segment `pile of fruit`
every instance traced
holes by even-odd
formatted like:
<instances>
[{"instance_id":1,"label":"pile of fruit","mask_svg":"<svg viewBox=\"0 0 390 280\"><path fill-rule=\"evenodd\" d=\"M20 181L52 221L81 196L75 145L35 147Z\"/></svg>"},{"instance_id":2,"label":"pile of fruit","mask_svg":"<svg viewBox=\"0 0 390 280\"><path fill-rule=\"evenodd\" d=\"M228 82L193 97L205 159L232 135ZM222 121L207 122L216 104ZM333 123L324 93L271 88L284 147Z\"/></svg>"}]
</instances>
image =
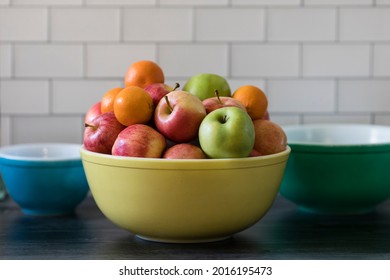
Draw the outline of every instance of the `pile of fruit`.
<instances>
[{"instance_id":1,"label":"pile of fruit","mask_svg":"<svg viewBox=\"0 0 390 280\"><path fill-rule=\"evenodd\" d=\"M99 101L90 108L85 117L84 146L89 151L120 156L178 159L236 158L274 154L285 150L287 143L286 135L280 126L270 120L267 108L268 104L267 97L261 89L252 85L245 85L238 88L232 93L229 85L225 78L215 74L203 73L190 78L180 91L178 83L174 88L166 84L163 71L159 65L152 61L142 60L131 64L125 75L124 82L124 87L113 88L106 92Z\"/></svg>"}]
</instances>

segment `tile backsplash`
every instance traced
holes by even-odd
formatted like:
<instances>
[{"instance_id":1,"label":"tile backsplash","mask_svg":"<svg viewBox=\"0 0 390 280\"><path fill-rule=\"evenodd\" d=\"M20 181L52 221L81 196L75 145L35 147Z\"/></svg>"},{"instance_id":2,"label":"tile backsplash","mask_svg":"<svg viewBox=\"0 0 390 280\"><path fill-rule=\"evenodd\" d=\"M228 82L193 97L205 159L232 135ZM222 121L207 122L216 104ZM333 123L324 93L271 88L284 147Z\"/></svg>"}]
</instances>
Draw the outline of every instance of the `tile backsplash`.
<instances>
[{"instance_id":1,"label":"tile backsplash","mask_svg":"<svg viewBox=\"0 0 390 280\"><path fill-rule=\"evenodd\" d=\"M233 90L243 84L254 84L262 88L268 96L271 119L282 125L327 122L368 123L390 125L390 27L390 0L0 0L0 145L30 142L58 141L82 143L84 113L109 89L122 85L125 71L132 62L147 58L158 62L164 70L167 83L184 83L190 76L202 72L216 73L227 77Z\"/></svg>"}]
</instances>

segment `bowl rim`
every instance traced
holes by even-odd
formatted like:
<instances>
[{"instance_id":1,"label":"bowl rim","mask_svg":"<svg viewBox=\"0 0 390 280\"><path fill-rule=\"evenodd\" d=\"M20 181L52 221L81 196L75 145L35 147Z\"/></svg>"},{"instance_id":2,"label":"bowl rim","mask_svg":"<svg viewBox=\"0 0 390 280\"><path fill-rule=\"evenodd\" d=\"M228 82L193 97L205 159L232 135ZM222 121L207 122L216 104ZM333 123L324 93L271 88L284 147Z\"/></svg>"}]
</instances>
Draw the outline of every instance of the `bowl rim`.
<instances>
[{"instance_id":1,"label":"bowl rim","mask_svg":"<svg viewBox=\"0 0 390 280\"><path fill-rule=\"evenodd\" d=\"M208 159L175 159L153 158L132 157L124 156L117 156L98 153L86 150L82 145L80 151L82 161L103 165L121 167L129 167L143 169L174 170L183 170L224 169L247 168L277 164L286 161L291 151L291 149L288 145L284 151L274 154L261 156L238 158Z\"/></svg>"},{"instance_id":2,"label":"bowl rim","mask_svg":"<svg viewBox=\"0 0 390 280\"><path fill-rule=\"evenodd\" d=\"M81 144L60 142L43 142L39 143L30 143L9 145L0 147L0 159L8 161L22 162L41 163L61 162L70 161L81 161L79 153L75 153L71 155L64 156L64 155L52 157L45 157L25 156L10 154L9 153L18 149L29 148L53 148L57 147L74 149L76 152L80 148Z\"/></svg>"},{"instance_id":3,"label":"bowl rim","mask_svg":"<svg viewBox=\"0 0 390 280\"><path fill-rule=\"evenodd\" d=\"M288 125L282 126L287 136L287 140L293 151L324 152L334 152L338 153L343 152L349 153L354 152L362 153L367 152L377 152L390 151L390 126L383 125L369 124L361 124L339 123L322 123L318 124L310 124L292 125ZM295 130L329 129L339 129L342 128L348 128L371 129L378 129L389 133L389 141L382 141L375 143L366 143L362 142L350 143L329 143L309 141L297 141L291 140L288 136L289 133Z\"/></svg>"}]
</instances>

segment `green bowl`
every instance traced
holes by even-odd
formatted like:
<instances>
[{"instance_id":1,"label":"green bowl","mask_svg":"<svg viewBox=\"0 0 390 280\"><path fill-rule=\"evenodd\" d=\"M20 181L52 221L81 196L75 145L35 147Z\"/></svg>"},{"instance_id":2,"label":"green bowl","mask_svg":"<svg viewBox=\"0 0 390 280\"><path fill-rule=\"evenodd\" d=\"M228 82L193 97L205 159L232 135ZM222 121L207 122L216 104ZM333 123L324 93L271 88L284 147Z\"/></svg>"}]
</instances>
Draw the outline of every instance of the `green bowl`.
<instances>
[{"instance_id":1,"label":"green bowl","mask_svg":"<svg viewBox=\"0 0 390 280\"><path fill-rule=\"evenodd\" d=\"M333 214L359 214L373 211L381 203L387 200L390 196L390 127L375 125L343 124L319 124L315 125L289 126L284 127L288 140L289 145L292 150L287 164L285 174L281 185L280 194L296 204L302 209L313 212Z\"/></svg>"}]
</instances>

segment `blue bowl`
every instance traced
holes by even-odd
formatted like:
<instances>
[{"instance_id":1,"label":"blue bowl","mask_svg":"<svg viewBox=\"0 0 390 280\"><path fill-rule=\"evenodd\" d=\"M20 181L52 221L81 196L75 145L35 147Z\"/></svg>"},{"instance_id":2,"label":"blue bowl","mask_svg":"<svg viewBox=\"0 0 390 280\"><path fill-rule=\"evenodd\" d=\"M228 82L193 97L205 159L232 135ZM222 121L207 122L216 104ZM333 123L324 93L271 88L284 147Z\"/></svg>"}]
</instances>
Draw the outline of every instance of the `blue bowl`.
<instances>
[{"instance_id":1,"label":"blue bowl","mask_svg":"<svg viewBox=\"0 0 390 280\"><path fill-rule=\"evenodd\" d=\"M80 156L80 145L74 144L52 143L38 143L36 144L27 144L8 146L0 148L0 171L5 185L9 195L21 208L25 214L42 215L62 215L71 213L75 210L76 206L84 200L89 190L88 185Z\"/></svg>"}]
</instances>

